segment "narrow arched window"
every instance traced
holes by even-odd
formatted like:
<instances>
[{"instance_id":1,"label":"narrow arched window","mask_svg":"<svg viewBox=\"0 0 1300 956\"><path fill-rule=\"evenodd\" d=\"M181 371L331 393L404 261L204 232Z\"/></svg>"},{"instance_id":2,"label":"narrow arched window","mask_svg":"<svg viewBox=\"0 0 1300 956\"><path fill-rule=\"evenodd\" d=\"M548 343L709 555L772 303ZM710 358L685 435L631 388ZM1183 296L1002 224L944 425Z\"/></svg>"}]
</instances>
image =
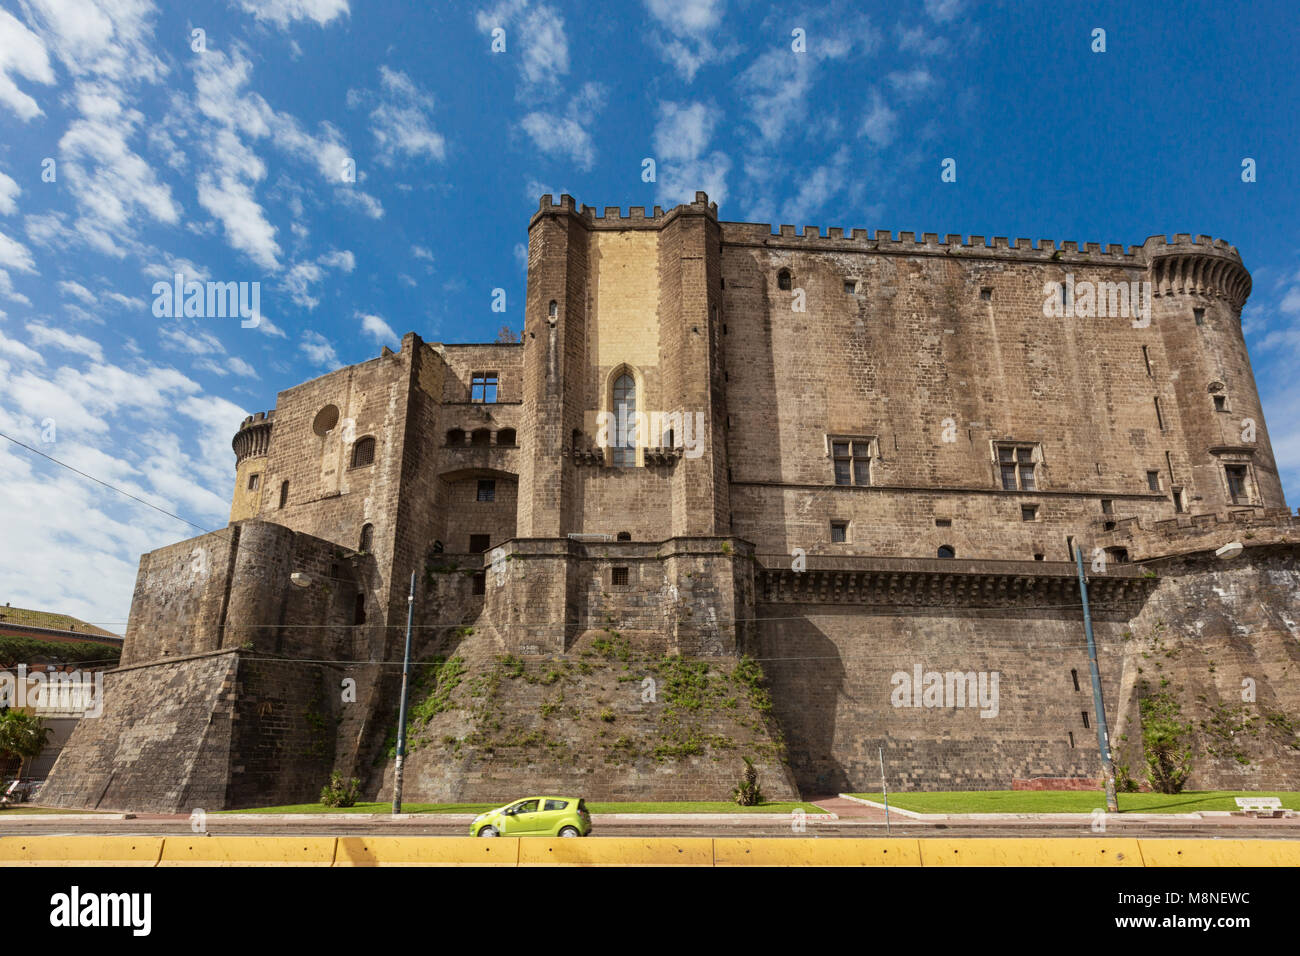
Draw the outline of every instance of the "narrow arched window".
<instances>
[{"instance_id":1,"label":"narrow arched window","mask_svg":"<svg viewBox=\"0 0 1300 956\"><path fill-rule=\"evenodd\" d=\"M615 433L613 437L613 466L618 467L635 467L637 435L636 424L636 385L632 376L624 373L615 380L613 391L613 412L615 419Z\"/></svg>"},{"instance_id":2,"label":"narrow arched window","mask_svg":"<svg viewBox=\"0 0 1300 956\"><path fill-rule=\"evenodd\" d=\"M286 480L282 482L280 489L279 508L283 509L287 504L289 489L289 482Z\"/></svg>"},{"instance_id":3,"label":"narrow arched window","mask_svg":"<svg viewBox=\"0 0 1300 956\"><path fill-rule=\"evenodd\" d=\"M792 278L789 269L783 269L778 272L777 280L779 289L785 291L790 291L792 288Z\"/></svg>"},{"instance_id":4,"label":"narrow arched window","mask_svg":"<svg viewBox=\"0 0 1300 956\"><path fill-rule=\"evenodd\" d=\"M955 558L955 550L952 546L946 545L938 547L937 557L943 559L948 559Z\"/></svg>"},{"instance_id":5,"label":"narrow arched window","mask_svg":"<svg viewBox=\"0 0 1300 956\"><path fill-rule=\"evenodd\" d=\"M375 450L375 439L371 437L365 437L356 441L353 449L352 466L357 467L372 464L374 460Z\"/></svg>"},{"instance_id":6,"label":"narrow arched window","mask_svg":"<svg viewBox=\"0 0 1300 956\"><path fill-rule=\"evenodd\" d=\"M446 444L453 446L464 445L467 434L462 430L458 428L453 428L446 433Z\"/></svg>"},{"instance_id":7,"label":"narrow arched window","mask_svg":"<svg viewBox=\"0 0 1300 956\"><path fill-rule=\"evenodd\" d=\"M369 523L365 523L361 530L358 549L359 552L371 552L373 544L373 525Z\"/></svg>"},{"instance_id":8,"label":"narrow arched window","mask_svg":"<svg viewBox=\"0 0 1300 956\"><path fill-rule=\"evenodd\" d=\"M632 537L631 533L626 531L622 531L617 533L617 541L631 541Z\"/></svg>"},{"instance_id":9,"label":"narrow arched window","mask_svg":"<svg viewBox=\"0 0 1300 956\"><path fill-rule=\"evenodd\" d=\"M491 444L491 433L489 429L484 428L474 430L471 434L471 444L474 446L486 446Z\"/></svg>"}]
</instances>

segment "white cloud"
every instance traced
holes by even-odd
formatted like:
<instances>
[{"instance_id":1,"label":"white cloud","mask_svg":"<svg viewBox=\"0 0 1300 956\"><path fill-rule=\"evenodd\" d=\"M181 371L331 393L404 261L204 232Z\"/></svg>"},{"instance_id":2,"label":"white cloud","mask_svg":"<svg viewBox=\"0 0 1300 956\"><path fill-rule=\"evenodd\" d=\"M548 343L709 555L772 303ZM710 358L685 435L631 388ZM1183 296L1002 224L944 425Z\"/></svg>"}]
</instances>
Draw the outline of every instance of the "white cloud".
<instances>
[{"instance_id":1,"label":"white cloud","mask_svg":"<svg viewBox=\"0 0 1300 956\"><path fill-rule=\"evenodd\" d=\"M33 342L37 345L52 345L58 348L82 354L95 361L103 361L102 347L95 341L84 336L69 333L61 329L47 327L38 323L27 323L26 328Z\"/></svg>"},{"instance_id":2,"label":"white cloud","mask_svg":"<svg viewBox=\"0 0 1300 956\"><path fill-rule=\"evenodd\" d=\"M887 81L899 92L905 96L915 96L925 92L935 84L935 78L927 69L917 68L909 71L897 71L887 74Z\"/></svg>"},{"instance_id":3,"label":"white cloud","mask_svg":"<svg viewBox=\"0 0 1300 956\"><path fill-rule=\"evenodd\" d=\"M934 21L942 23L952 20L962 11L963 0L924 0L925 11Z\"/></svg>"},{"instance_id":4,"label":"white cloud","mask_svg":"<svg viewBox=\"0 0 1300 956\"><path fill-rule=\"evenodd\" d=\"M368 92L350 91L348 95L349 106L369 101L374 103L370 116L370 128L377 145L379 163L392 167L400 159L425 159L439 161L445 159L445 139L433 127L431 116L435 98L420 90L407 74L380 66L382 93L376 95Z\"/></svg>"},{"instance_id":5,"label":"white cloud","mask_svg":"<svg viewBox=\"0 0 1300 956\"><path fill-rule=\"evenodd\" d=\"M255 379L260 378L252 365L240 358L231 356L228 360L228 366L236 375Z\"/></svg>"},{"instance_id":6,"label":"white cloud","mask_svg":"<svg viewBox=\"0 0 1300 956\"><path fill-rule=\"evenodd\" d=\"M22 272L36 272L35 263L29 250L20 243L0 232L0 268L7 269L12 269Z\"/></svg>"},{"instance_id":7,"label":"white cloud","mask_svg":"<svg viewBox=\"0 0 1300 956\"><path fill-rule=\"evenodd\" d=\"M894 140L897 114L891 110L878 89L872 88L870 106L860 128L860 134L868 138L872 144L879 148L888 147Z\"/></svg>"},{"instance_id":8,"label":"white cloud","mask_svg":"<svg viewBox=\"0 0 1300 956\"><path fill-rule=\"evenodd\" d=\"M418 245L412 245L411 250L412 255L418 259L423 259L432 263L434 260L434 255L428 248Z\"/></svg>"},{"instance_id":9,"label":"white cloud","mask_svg":"<svg viewBox=\"0 0 1300 956\"><path fill-rule=\"evenodd\" d=\"M558 92L560 78L569 73L569 53L563 18L555 8L545 3L532 4L527 0L504 0L491 9L478 12L475 23L481 32L490 36L493 30L499 27L506 30L507 53L512 49L519 51L518 62L523 85L518 93L522 99Z\"/></svg>"},{"instance_id":10,"label":"white cloud","mask_svg":"<svg viewBox=\"0 0 1300 956\"><path fill-rule=\"evenodd\" d=\"M899 23L897 30L900 51L915 52L925 56L936 56L944 53L948 48L948 41L943 37L929 35L923 25L918 25L911 29L905 28Z\"/></svg>"},{"instance_id":11,"label":"white cloud","mask_svg":"<svg viewBox=\"0 0 1300 956\"><path fill-rule=\"evenodd\" d=\"M698 102L689 104L666 102L660 104L658 118L653 136L655 152L658 159L656 196L662 205L672 205L693 201L695 192L700 189L708 193L712 201L721 203L726 197L726 178L731 166L731 160L719 150L705 155L722 112L718 108Z\"/></svg>"},{"instance_id":12,"label":"white cloud","mask_svg":"<svg viewBox=\"0 0 1300 956\"><path fill-rule=\"evenodd\" d=\"M75 298L87 305L93 305L97 304L97 298L94 293L81 284L74 281L60 281L58 284L59 289L66 294Z\"/></svg>"},{"instance_id":13,"label":"white cloud","mask_svg":"<svg viewBox=\"0 0 1300 956\"><path fill-rule=\"evenodd\" d=\"M723 0L645 0L646 8L654 20L663 30L648 34L649 39L664 60L674 66L681 78L690 84L701 67L727 56L714 46L713 39L721 22L724 5Z\"/></svg>"},{"instance_id":14,"label":"white cloud","mask_svg":"<svg viewBox=\"0 0 1300 956\"><path fill-rule=\"evenodd\" d=\"M590 170L594 163L596 152L593 140L587 129L587 124L593 123L604 102L604 88L597 83L587 83L581 88L562 115L547 111L532 111L521 120L521 126L540 151L567 159L584 171Z\"/></svg>"},{"instance_id":15,"label":"white cloud","mask_svg":"<svg viewBox=\"0 0 1300 956\"><path fill-rule=\"evenodd\" d=\"M6 10L0 8L0 104L6 106L22 120L30 120L43 113L34 98L19 89L13 78L17 76L43 84L51 84L55 79L44 43L22 23Z\"/></svg>"},{"instance_id":16,"label":"white cloud","mask_svg":"<svg viewBox=\"0 0 1300 956\"><path fill-rule=\"evenodd\" d=\"M253 15L256 19L273 23L282 29L286 29L294 22L300 20L310 20L321 26L325 26L337 18L350 14L348 0L239 0L240 5L244 11Z\"/></svg>"},{"instance_id":17,"label":"white cloud","mask_svg":"<svg viewBox=\"0 0 1300 956\"><path fill-rule=\"evenodd\" d=\"M25 363L35 365L44 365L44 359L40 354L18 340L8 338L0 331L0 353L8 355Z\"/></svg>"},{"instance_id":18,"label":"white cloud","mask_svg":"<svg viewBox=\"0 0 1300 956\"><path fill-rule=\"evenodd\" d=\"M16 197L20 194L21 190L16 181L0 171L0 214L11 215L17 211Z\"/></svg>"},{"instance_id":19,"label":"white cloud","mask_svg":"<svg viewBox=\"0 0 1300 956\"><path fill-rule=\"evenodd\" d=\"M339 364L336 351L326 338L315 331L308 330L304 332L300 345L300 349L313 364L325 367L336 368Z\"/></svg>"},{"instance_id":20,"label":"white cloud","mask_svg":"<svg viewBox=\"0 0 1300 956\"><path fill-rule=\"evenodd\" d=\"M522 243L516 243L513 248L513 255L521 271L526 271L528 263L528 248L526 244Z\"/></svg>"},{"instance_id":21,"label":"white cloud","mask_svg":"<svg viewBox=\"0 0 1300 956\"><path fill-rule=\"evenodd\" d=\"M400 338L387 323L384 319L377 315L357 312L355 316L361 319L362 332L380 344L400 343Z\"/></svg>"}]
</instances>

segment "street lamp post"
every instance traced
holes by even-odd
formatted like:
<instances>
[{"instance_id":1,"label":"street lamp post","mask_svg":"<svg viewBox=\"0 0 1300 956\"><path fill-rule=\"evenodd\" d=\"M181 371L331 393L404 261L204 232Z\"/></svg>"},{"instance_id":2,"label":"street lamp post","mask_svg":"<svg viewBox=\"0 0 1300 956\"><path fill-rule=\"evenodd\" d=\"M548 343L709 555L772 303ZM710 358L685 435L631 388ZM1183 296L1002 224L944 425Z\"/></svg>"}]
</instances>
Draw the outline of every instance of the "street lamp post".
<instances>
[{"instance_id":1,"label":"street lamp post","mask_svg":"<svg viewBox=\"0 0 1300 956\"><path fill-rule=\"evenodd\" d=\"M404 760L406 744L406 720L411 647L411 635L416 573L412 570L408 603L408 617L406 630L399 715L399 725L396 752L392 814L401 814Z\"/></svg>"},{"instance_id":2,"label":"street lamp post","mask_svg":"<svg viewBox=\"0 0 1300 956\"><path fill-rule=\"evenodd\" d=\"M1118 812L1114 770L1111 753L1095 644L1089 606L1086 581L1084 573L1081 547L1076 547L1075 553L1082 604L1096 719L1098 743L1101 755L1108 812Z\"/></svg>"}]
</instances>

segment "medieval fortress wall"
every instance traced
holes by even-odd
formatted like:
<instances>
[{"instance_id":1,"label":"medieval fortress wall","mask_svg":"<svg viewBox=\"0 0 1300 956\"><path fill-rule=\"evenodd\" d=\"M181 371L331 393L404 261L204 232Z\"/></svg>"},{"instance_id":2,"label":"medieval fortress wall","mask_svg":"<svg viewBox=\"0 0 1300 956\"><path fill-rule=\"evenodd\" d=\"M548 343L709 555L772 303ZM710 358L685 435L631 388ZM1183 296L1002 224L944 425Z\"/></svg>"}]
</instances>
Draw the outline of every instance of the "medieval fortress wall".
<instances>
[{"instance_id":1,"label":"medieval fortress wall","mask_svg":"<svg viewBox=\"0 0 1300 956\"><path fill-rule=\"evenodd\" d=\"M773 794L877 788L882 749L891 788L1004 788L1029 777L1092 778L1099 760L1072 547L1083 548L1116 755L1140 777L1141 700L1151 693L1173 693L1201 748L1196 784L1293 787L1298 779L1297 524L1286 506L1239 322L1251 280L1232 245L1203 236L1153 237L1134 247L725 223L704 194L676 209L596 209L545 196L530 222L524 336L518 344L431 345L409 332L399 349L286 390L235 434L236 471L230 528L143 556L124 652L104 720L77 732L55 771L52 791L61 805L165 809L313 799L331 767L364 778L372 794L387 788L409 580L415 574L415 657L457 661L420 728L407 797L495 799L502 787L580 787L587 796L725 798L746 753L758 758ZM699 663L702 700L642 688L681 685L679 655ZM743 653L761 662L771 706L736 663ZM1234 539L1245 549L1230 565L1212 553ZM146 764L185 782L149 784Z\"/></svg>"}]
</instances>

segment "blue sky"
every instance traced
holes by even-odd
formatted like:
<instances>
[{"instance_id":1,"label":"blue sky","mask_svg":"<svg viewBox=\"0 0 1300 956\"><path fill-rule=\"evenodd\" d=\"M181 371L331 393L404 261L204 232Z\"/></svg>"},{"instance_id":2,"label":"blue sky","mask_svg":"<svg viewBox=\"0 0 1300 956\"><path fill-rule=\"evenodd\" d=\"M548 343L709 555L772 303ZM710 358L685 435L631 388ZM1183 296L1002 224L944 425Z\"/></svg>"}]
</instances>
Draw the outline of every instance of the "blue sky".
<instances>
[{"instance_id":1,"label":"blue sky","mask_svg":"<svg viewBox=\"0 0 1300 956\"><path fill-rule=\"evenodd\" d=\"M1140 244L1149 234L1206 233L1235 243L1255 281L1243 318L1273 443L1293 505L1300 501L1300 392L1288 387L1300 355L1300 241L1293 234L1299 173L1294 8L1288 4L1172 3L1157 16L1135 4L922 2L789 4L736 0L648 0L615 4L540 0L422 4L349 0L235 0L157 4L144 0L0 0L0 430L207 529L225 526L233 472L230 437L245 413L274 407L276 391L377 353L412 329L431 341L492 341L501 325L522 326L526 224L542 192L568 192L592 206L672 205L705 188L728 220ZM0 600L74 614L122 630L140 553L198 532L0 440L0 525L10 546L0 550ZM260 283L263 323L251 329L237 319L155 317L152 286L180 271L189 279ZM940 162L957 160L957 182L940 182ZM1257 182L1241 182L1245 157L1256 161ZM506 313L491 310L495 288L506 290ZM1094 28L1105 29L1105 52L1092 52ZM644 159L655 159L655 182L642 181Z\"/></svg>"}]
</instances>

